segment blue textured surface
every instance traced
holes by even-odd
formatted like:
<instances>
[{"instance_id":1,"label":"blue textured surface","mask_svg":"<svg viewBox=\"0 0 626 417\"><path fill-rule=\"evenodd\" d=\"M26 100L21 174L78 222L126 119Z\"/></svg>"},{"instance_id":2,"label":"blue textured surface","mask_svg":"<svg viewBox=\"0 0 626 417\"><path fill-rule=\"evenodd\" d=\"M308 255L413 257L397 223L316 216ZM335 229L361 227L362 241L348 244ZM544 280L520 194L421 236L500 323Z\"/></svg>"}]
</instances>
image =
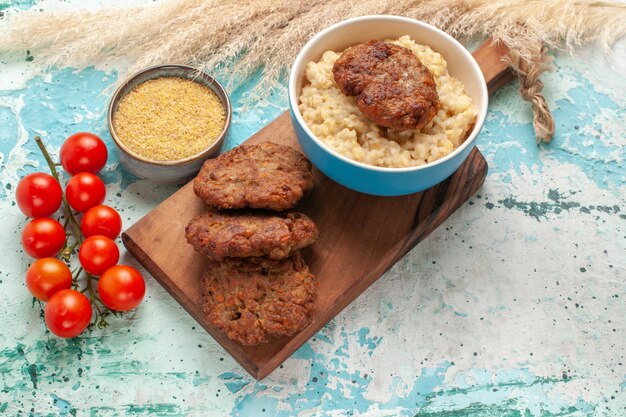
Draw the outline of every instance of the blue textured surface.
<instances>
[{"instance_id":1,"label":"blue textured surface","mask_svg":"<svg viewBox=\"0 0 626 417\"><path fill-rule=\"evenodd\" d=\"M55 154L66 135L85 129L101 135L112 149L103 116L108 96L101 93L117 76L98 70L53 70L50 75L28 78L27 63L0 63L0 72L27 83L0 91L0 226L3 238L0 264L0 415L52 415L335 416L352 415L375 416L626 416L626 370L624 366L626 299L626 189L623 75L624 42L617 45L614 55L605 58L592 49L577 51L575 57L557 55L555 72L545 76L546 94L557 121L557 134L551 145L535 146L529 106L518 97L515 82L497 93L491 100L489 117L476 144L490 163L490 173L481 191L266 380L256 383L149 277L146 300L135 314L72 340L60 340L45 330L39 304L33 303L22 280L30 259L20 250L19 235L25 220L13 204L15 184L24 173L44 169L31 137L39 133ZM138 180L121 169L113 153L102 176L107 184L108 202L122 211L125 228L129 226L177 189ZM233 94L234 122L225 146L228 150L247 138L287 108L285 98L265 97L245 111L241 100L255 84L253 79ZM138 266L128 254L122 254L122 262Z\"/></svg>"}]
</instances>

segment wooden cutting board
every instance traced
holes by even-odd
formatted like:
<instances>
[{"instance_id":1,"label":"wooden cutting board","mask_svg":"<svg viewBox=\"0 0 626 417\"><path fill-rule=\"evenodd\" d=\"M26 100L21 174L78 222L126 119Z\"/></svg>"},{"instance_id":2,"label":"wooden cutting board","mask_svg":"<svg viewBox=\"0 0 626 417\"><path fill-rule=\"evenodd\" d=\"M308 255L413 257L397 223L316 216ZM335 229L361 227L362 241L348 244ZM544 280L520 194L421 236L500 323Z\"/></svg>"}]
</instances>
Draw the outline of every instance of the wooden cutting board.
<instances>
[{"instance_id":1,"label":"wooden cutting board","mask_svg":"<svg viewBox=\"0 0 626 417\"><path fill-rule=\"evenodd\" d=\"M438 226L480 188L487 174L487 163L479 151L475 148L463 165L447 180L424 192L402 197L378 197L363 194L347 189L314 170L315 186L296 208L313 219L319 227L320 236L317 242L303 251L303 257L320 283L310 325L291 337L278 338L268 343L255 346L243 346L229 339L205 320L199 302L198 282L208 260L186 243L184 232L186 224L195 216L206 210L202 202L194 195L191 181L123 233L122 240L127 249L180 304L254 377L259 380L268 375L328 322L364 291L397 261ZM484 44L474 54L492 91L510 80L514 76L500 59L506 51L497 45ZM270 141L299 149L287 111L244 143L249 144Z\"/></svg>"}]
</instances>

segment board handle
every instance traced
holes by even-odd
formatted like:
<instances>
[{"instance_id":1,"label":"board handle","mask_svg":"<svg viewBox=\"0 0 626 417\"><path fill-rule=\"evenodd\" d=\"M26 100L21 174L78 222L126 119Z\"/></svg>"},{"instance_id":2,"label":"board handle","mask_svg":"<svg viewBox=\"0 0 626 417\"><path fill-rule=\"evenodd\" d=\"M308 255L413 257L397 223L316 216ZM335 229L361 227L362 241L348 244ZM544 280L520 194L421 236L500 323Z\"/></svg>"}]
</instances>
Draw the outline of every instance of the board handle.
<instances>
[{"instance_id":1,"label":"board handle","mask_svg":"<svg viewBox=\"0 0 626 417\"><path fill-rule=\"evenodd\" d=\"M509 53L509 48L501 42L495 42L489 38L480 46L471 53L481 69L487 84L489 93L492 94L500 88L515 78L515 74L509 65L502 59Z\"/></svg>"}]
</instances>

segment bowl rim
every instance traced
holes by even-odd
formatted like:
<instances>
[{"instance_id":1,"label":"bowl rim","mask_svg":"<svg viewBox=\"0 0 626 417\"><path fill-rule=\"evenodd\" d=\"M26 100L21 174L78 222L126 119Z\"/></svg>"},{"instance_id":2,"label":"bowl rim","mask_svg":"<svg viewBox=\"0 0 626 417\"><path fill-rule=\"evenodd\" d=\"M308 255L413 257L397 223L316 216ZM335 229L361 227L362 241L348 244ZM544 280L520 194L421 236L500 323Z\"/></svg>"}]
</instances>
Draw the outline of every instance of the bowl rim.
<instances>
[{"instance_id":1,"label":"bowl rim","mask_svg":"<svg viewBox=\"0 0 626 417\"><path fill-rule=\"evenodd\" d=\"M193 162L203 158L222 145L231 123L232 113L232 108L229 95L226 90L219 81L204 71L191 66L179 64L159 64L142 69L127 77L119 86L113 94L109 102L107 113L107 125L114 142L118 148L134 159L148 164L160 166L178 166ZM196 76L188 79L208 87L208 86L195 80L199 77L204 78L210 85L214 85L219 92L214 91L225 108L225 119L223 127L215 141L198 153L182 159L164 161L151 159L138 154L130 149L119 139L113 123L114 113L113 109L114 103L119 102L122 98L122 92L130 83L141 75L161 69L166 69L171 68L183 69L186 72L194 72ZM169 76L166 74L153 78L155 79Z\"/></svg>"},{"instance_id":2,"label":"bowl rim","mask_svg":"<svg viewBox=\"0 0 626 417\"><path fill-rule=\"evenodd\" d=\"M474 142L483 125L486 118L489 100L487 86L483 73L473 56L461 43L445 32L431 25L419 20L396 15L368 15L347 19L332 25L314 35L299 52L290 71L288 86L288 98L291 111L300 126L315 143L333 156L349 164L359 168L385 173L414 172L434 167L454 158L461 153ZM344 26L375 20L383 20L400 21L416 25L437 33L457 47L470 64L474 72L480 74L480 78L484 81L481 85L480 93L483 99L484 106L478 109L476 120L470 133L461 145L445 156L432 162L417 166L407 167L382 167L366 164L349 158L339 153L323 142L311 131L301 115L298 105L299 101L295 89L298 78L302 76L302 71L296 74L295 68L300 67L306 53L324 36Z\"/></svg>"}]
</instances>

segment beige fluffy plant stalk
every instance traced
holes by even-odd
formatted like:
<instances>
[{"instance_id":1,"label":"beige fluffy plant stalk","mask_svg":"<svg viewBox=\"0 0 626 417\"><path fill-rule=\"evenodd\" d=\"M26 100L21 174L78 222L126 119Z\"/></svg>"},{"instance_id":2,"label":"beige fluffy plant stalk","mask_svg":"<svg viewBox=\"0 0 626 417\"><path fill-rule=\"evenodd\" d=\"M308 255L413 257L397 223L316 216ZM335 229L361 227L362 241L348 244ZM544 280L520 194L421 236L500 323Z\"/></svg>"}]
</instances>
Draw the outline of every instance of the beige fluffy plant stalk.
<instances>
[{"instance_id":1,"label":"beige fluffy plant stalk","mask_svg":"<svg viewBox=\"0 0 626 417\"><path fill-rule=\"evenodd\" d=\"M218 68L226 73L233 74L231 88L236 87L250 75L262 69L258 92L264 94L273 89L285 89L280 83L301 47L313 34L330 25L346 18L371 14L394 14L420 19L441 28L460 40L466 40L490 37L507 45L512 50L508 60L520 76L522 97L532 102L535 115L535 128L538 141L550 141L554 131L553 121L541 92L540 74L549 69L549 49L570 48L587 43L598 42L607 49L626 32L626 3L572 0L400 0L328 0L306 1L284 0L256 0L252 2L240 0L162 0L154 4L92 11L25 11L9 13L0 26L0 52L6 54L32 51L40 67L59 66L82 67L112 59L125 58L131 62L127 74L147 66L163 63L185 63L215 72Z\"/></svg>"}]
</instances>

